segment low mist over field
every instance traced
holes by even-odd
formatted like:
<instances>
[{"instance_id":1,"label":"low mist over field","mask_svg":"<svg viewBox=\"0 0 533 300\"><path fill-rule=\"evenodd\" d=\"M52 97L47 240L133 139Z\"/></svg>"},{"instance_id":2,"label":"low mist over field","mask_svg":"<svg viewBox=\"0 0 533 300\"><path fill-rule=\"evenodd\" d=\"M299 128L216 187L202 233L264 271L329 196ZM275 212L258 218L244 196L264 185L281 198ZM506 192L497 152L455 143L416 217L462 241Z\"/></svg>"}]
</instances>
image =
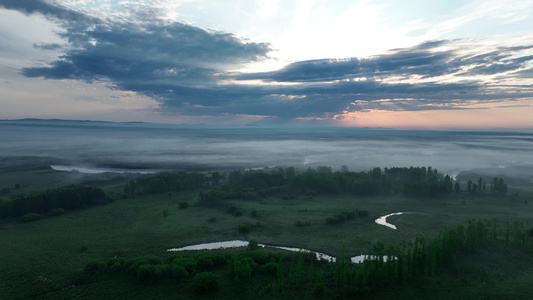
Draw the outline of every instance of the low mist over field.
<instances>
[{"instance_id":1,"label":"low mist over field","mask_svg":"<svg viewBox=\"0 0 533 300\"><path fill-rule=\"evenodd\" d=\"M533 1L365 0L346 1L208 0L0 0L0 300L7 299L396 299L531 299L533 290Z\"/></svg>"},{"instance_id":2,"label":"low mist over field","mask_svg":"<svg viewBox=\"0 0 533 300\"><path fill-rule=\"evenodd\" d=\"M367 170L375 167L432 166L442 172L455 176L461 171L476 169L494 169L508 172L510 168L521 166L521 176L533 169L533 134L526 132L408 131L385 129L366 129L323 127L318 128L235 126L222 127L202 126L164 125L141 123L119 123L66 121L20 120L16 121L1 121L0 126L0 152L3 167L36 163L40 166L59 165L75 168L151 169L165 171L206 171L291 165L299 168L330 166L338 169L344 164L351 170Z\"/></svg>"}]
</instances>

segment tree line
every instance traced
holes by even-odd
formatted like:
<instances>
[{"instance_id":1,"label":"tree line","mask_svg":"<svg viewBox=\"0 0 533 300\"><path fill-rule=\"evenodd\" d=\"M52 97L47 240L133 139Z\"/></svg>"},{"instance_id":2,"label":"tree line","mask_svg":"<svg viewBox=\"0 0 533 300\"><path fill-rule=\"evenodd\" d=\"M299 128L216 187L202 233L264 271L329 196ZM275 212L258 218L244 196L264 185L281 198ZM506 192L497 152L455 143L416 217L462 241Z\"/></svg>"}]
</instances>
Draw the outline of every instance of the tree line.
<instances>
[{"instance_id":1,"label":"tree line","mask_svg":"<svg viewBox=\"0 0 533 300\"><path fill-rule=\"evenodd\" d=\"M289 199L296 195L306 195L310 196L321 193L326 194L348 194L362 196L395 195L401 195L413 197L443 197L463 193L460 183L430 167L411 167L375 168L369 171L351 172L344 168L339 171L334 171L329 167L309 168L302 172L298 172L292 167L285 168L275 168L263 170L237 170L218 176L227 180L219 180L217 185L205 178L212 185L210 190L200 192L198 200L202 204L214 204L221 200L238 198L251 199L264 196L282 196ZM502 178L494 180L490 185L494 195L505 196L508 189ZM472 194L471 183L468 184L468 193Z\"/></svg>"},{"instance_id":2,"label":"tree line","mask_svg":"<svg viewBox=\"0 0 533 300\"><path fill-rule=\"evenodd\" d=\"M440 173L431 167L407 167L377 168L367 171L353 172L344 167L337 171L333 171L330 167L321 166L314 168L308 168L304 171L298 171L293 167L283 168L279 167L256 170L235 170L227 172L199 173L161 173L138 178L130 181L124 188L124 193L129 196L188 190L199 188L209 187L208 191L201 191L198 197L199 203L205 205L211 205L223 200L240 198L253 200L259 197L270 196L280 196L290 199L296 195L314 195L319 193L330 194L348 194L362 196L395 195L401 195L413 197L440 197L463 193L461 184L447 175ZM507 192L507 186L502 178L495 178L490 183L491 194L505 196ZM477 184L469 180L465 191L473 196L485 190L486 183L480 178Z\"/></svg>"},{"instance_id":3,"label":"tree line","mask_svg":"<svg viewBox=\"0 0 533 300\"><path fill-rule=\"evenodd\" d=\"M42 214L59 212L57 209L69 210L97 204L106 203L110 201L103 190L93 187L78 185L71 185L27 194L20 194L12 196L12 200L0 203L0 218L15 217L20 217L27 214Z\"/></svg>"},{"instance_id":4,"label":"tree line","mask_svg":"<svg viewBox=\"0 0 533 300\"><path fill-rule=\"evenodd\" d=\"M153 175L142 177L132 180L125 186L124 191L125 194L131 196L135 195L152 194L174 191L181 191L201 187L206 183L206 176L202 173L193 172L191 173L160 173Z\"/></svg>"}]
</instances>

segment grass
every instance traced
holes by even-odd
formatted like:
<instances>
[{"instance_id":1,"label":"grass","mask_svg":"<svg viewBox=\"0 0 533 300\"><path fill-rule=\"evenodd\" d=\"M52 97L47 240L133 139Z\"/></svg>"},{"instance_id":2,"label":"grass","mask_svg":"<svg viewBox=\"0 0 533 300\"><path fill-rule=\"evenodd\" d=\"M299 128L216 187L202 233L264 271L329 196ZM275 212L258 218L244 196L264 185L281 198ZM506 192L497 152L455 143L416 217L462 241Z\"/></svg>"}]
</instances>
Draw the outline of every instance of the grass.
<instances>
[{"instance_id":1,"label":"grass","mask_svg":"<svg viewBox=\"0 0 533 300\"><path fill-rule=\"evenodd\" d=\"M138 298L143 295L147 298L165 298L182 294L178 285L140 285L134 280L113 277L106 280L78 279L88 260L145 255L169 255L165 249L200 243L235 239L256 240L261 243L305 248L337 256L341 253L352 256L366 253L369 243L381 242L399 244L421 235L431 236L446 228L453 227L470 219L496 219L500 222L525 222L530 229L533 204L526 204L524 199L530 197L527 191L519 199L489 197L437 199L409 199L398 197L363 197L318 195L309 200L306 196L299 199L262 198L257 200L233 200L220 207L200 207L195 205L198 191L124 198L104 205L74 211L29 223L23 223L15 220L1 226L0 237L0 293L4 299L32 297L45 299L52 298L79 298L83 295L97 295L105 290L101 298ZM496 249L488 249L464 263L460 278L453 273L436 282L431 278L423 280L421 289L409 285L395 288L406 295L416 295L417 291L425 295L433 295L433 290L451 293L460 292L465 298L492 295L501 296L515 288L520 292L532 289L521 285L533 279L533 261L531 257L517 252L515 256L521 258L514 261L485 266L486 262L505 261L508 257ZM49 184L74 183L54 171L24 171L35 184L22 184L21 191L26 191ZM342 211L364 209L370 213L370 217L356 217L341 224L327 225L326 218ZM420 211L424 214L408 214L390 217L389 221L397 226L397 231L375 224L373 218L396 211ZM492 282L503 276L503 283L488 289L482 279L472 279L473 274L486 274ZM99 184L109 192L120 194L123 182L112 181ZM230 204L242 210L244 215L237 217L225 212ZM239 233L238 225L246 221L254 225L249 233ZM512 275L512 270L523 265L528 267L516 275ZM296 221L309 222L310 226L295 226ZM179 203L185 201L190 204L186 209L180 208ZM251 211L257 211L258 217L251 217ZM387 298L388 292L384 291L379 297ZM212 298L209 294L199 297ZM9 174L3 174L0 178L6 178ZM461 280L469 283L462 286ZM491 274L494 268L498 274Z\"/></svg>"}]
</instances>

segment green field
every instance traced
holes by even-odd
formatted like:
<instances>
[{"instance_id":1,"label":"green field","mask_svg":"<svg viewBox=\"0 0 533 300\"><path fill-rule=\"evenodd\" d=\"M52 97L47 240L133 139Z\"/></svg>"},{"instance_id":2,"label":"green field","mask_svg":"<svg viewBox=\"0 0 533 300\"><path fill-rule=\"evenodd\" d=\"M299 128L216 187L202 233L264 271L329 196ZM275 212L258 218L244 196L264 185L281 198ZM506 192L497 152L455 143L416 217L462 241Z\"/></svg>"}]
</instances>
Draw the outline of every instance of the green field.
<instances>
[{"instance_id":1,"label":"green field","mask_svg":"<svg viewBox=\"0 0 533 300\"><path fill-rule=\"evenodd\" d=\"M116 198L112 203L68 211L62 215L25 223L15 219L3 220L0 226L0 299L70 299L74 298L95 299L156 299L213 298L213 295L198 295L178 284L164 283L139 283L135 279L109 275L93 278L84 276L84 268L92 259L127 258L146 255L155 255L164 258L172 255L166 249L201 243L238 239L245 240L256 239L259 243L304 248L337 256L344 255L353 256L367 253L370 243L383 242L387 244L400 245L422 235L428 237L435 236L444 229L467 223L471 219L497 220L499 224L522 222L527 229L532 227L533 206L530 192L524 189L518 191L519 197L499 197L484 195L473 197L467 195L433 198L409 198L397 196L367 196L330 195L300 196L290 200L277 197L260 197L254 200L234 199L212 207L197 206L199 189L194 190L123 198L119 197L129 177L104 177L94 183ZM533 255L518 249L501 248L494 246L462 257L458 268L434 277L422 278L372 294L372 298L421 299L462 299L507 297L526 299L533 291ZM6 202L12 194L42 189L46 187L88 181L84 176L52 171L8 171L1 175L5 187L26 179L19 189L12 189L9 194L1 196ZM231 299L233 294L243 299L272 299L268 294L253 295L254 281L237 294L231 283L222 283L218 297ZM357 216L340 224L326 224L326 218L341 212L367 210L368 216ZM373 220L379 216L399 211L416 213L390 217L389 222L397 226L397 230L378 225ZM250 231L246 233L239 231L239 224L251 223ZM229 206L242 212L242 217L228 213ZM179 203L185 201L190 205L186 208L180 208ZM294 295L314 297L303 292ZM234 249L229 252L247 251L242 249ZM298 221L307 226L295 226Z\"/></svg>"}]
</instances>

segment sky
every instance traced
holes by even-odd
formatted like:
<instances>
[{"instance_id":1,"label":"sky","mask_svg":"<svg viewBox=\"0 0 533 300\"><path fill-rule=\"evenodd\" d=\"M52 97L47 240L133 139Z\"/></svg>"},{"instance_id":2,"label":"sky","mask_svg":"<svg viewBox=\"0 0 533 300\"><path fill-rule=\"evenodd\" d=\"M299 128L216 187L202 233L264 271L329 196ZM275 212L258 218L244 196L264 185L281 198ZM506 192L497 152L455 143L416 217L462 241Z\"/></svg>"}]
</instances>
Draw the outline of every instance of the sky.
<instances>
[{"instance_id":1,"label":"sky","mask_svg":"<svg viewBox=\"0 0 533 300\"><path fill-rule=\"evenodd\" d=\"M381 127L415 129L498 129L533 128L533 1L385 0L271 0L267 1L237 0L0 0L0 119L45 118L190 124L238 125L246 124L271 125Z\"/></svg>"}]
</instances>

